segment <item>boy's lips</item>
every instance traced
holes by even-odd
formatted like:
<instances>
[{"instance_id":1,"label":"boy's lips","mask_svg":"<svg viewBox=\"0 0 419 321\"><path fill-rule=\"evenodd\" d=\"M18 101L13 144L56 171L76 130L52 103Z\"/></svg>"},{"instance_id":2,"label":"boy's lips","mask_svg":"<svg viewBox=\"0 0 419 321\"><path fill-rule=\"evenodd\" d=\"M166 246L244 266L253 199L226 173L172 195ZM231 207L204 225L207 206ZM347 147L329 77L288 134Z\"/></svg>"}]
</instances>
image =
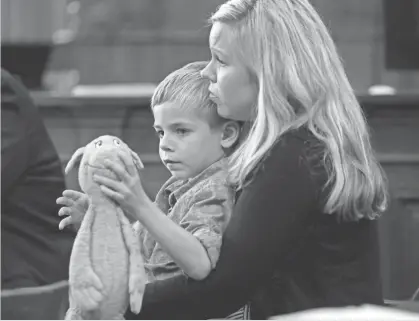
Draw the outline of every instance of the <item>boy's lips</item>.
<instances>
[{"instance_id":1,"label":"boy's lips","mask_svg":"<svg viewBox=\"0 0 419 321\"><path fill-rule=\"evenodd\" d=\"M169 160L171 159L167 159L163 160L165 164L176 164L181 163L179 161Z\"/></svg>"}]
</instances>

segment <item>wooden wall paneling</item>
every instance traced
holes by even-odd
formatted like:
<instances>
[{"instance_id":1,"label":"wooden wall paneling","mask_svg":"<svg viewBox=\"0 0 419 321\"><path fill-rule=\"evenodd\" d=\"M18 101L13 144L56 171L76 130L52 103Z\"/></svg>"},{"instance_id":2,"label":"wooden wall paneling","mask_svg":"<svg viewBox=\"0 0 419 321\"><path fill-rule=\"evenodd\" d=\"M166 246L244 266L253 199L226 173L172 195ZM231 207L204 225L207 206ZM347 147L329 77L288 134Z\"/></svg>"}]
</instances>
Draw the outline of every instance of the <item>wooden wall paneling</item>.
<instances>
[{"instance_id":1,"label":"wooden wall paneling","mask_svg":"<svg viewBox=\"0 0 419 321\"><path fill-rule=\"evenodd\" d=\"M10 41L11 25L11 15L10 13L11 9L11 5L10 0L2 0L0 9L1 15L1 42Z\"/></svg>"},{"instance_id":2,"label":"wooden wall paneling","mask_svg":"<svg viewBox=\"0 0 419 321\"><path fill-rule=\"evenodd\" d=\"M386 70L384 62L384 20L382 12L382 0L353 0L349 1L343 0L310 0L317 9L331 32L333 39L336 41L338 49L347 67L346 69L350 81L358 93L365 93L369 86L375 84L386 84L392 86L402 92L417 92L419 85L419 71L392 71ZM351 47L363 46L367 42L373 49L369 52L365 50L363 51L366 56L362 57L357 54L356 49L351 49Z\"/></svg>"},{"instance_id":3,"label":"wooden wall paneling","mask_svg":"<svg viewBox=\"0 0 419 321\"><path fill-rule=\"evenodd\" d=\"M100 1L92 0L82 4L80 17L82 22L78 36L73 45L72 54L75 68L80 71L80 83L85 84L120 82L158 82L173 70L190 61L209 59L208 40L209 28L204 24L209 15L221 2L217 0L207 1L131 1L117 2L113 0ZM65 61L65 59L55 57L55 61ZM63 55L69 55L69 52L62 52Z\"/></svg>"},{"instance_id":4,"label":"wooden wall paneling","mask_svg":"<svg viewBox=\"0 0 419 321\"><path fill-rule=\"evenodd\" d=\"M401 101L372 108L365 108L371 130L372 143L388 179L391 196L389 209L385 212L380 220L380 234L382 269L383 289L385 299L408 300L419 285L419 166L419 105L407 106L405 101Z\"/></svg>"},{"instance_id":5,"label":"wooden wall paneling","mask_svg":"<svg viewBox=\"0 0 419 321\"><path fill-rule=\"evenodd\" d=\"M34 1L20 0L2 0L2 20L5 18L4 24L2 21L2 27L8 25L5 29L7 33L7 38L1 41L28 42L51 42L53 33L57 30L62 27L64 10L65 10L66 0L38 0Z\"/></svg>"},{"instance_id":6,"label":"wooden wall paneling","mask_svg":"<svg viewBox=\"0 0 419 321\"><path fill-rule=\"evenodd\" d=\"M178 0L174 1L170 0L164 0L167 19L165 23L165 28L168 30L186 30L190 31L206 29L207 21L211 14L216 11L216 8L226 1L220 0L207 0L203 1L189 0Z\"/></svg>"},{"instance_id":7,"label":"wooden wall paneling","mask_svg":"<svg viewBox=\"0 0 419 321\"><path fill-rule=\"evenodd\" d=\"M110 83L147 82L158 83L171 72L189 62L209 59L209 51L206 45L198 44L176 44L155 43L151 44L119 45L81 45L73 48L75 65L80 73L80 84L103 84Z\"/></svg>"},{"instance_id":8,"label":"wooden wall paneling","mask_svg":"<svg viewBox=\"0 0 419 321\"><path fill-rule=\"evenodd\" d=\"M333 38L340 43L357 42L361 42L370 41L378 35L381 20L379 7L378 5L381 0L371 0L367 1L359 0L354 0L350 1L340 0L334 1L327 0L313 3L329 28Z\"/></svg>"},{"instance_id":9,"label":"wooden wall paneling","mask_svg":"<svg viewBox=\"0 0 419 321\"><path fill-rule=\"evenodd\" d=\"M406 71L400 72L387 70L383 68L380 77L381 83L386 84L393 87L398 89L399 92L408 92L413 93L418 92L419 88L419 71Z\"/></svg>"},{"instance_id":10,"label":"wooden wall paneling","mask_svg":"<svg viewBox=\"0 0 419 321\"><path fill-rule=\"evenodd\" d=\"M124 140L137 151L142 154L153 154L158 155L158 148L159 140L157 136L153 127L154 119L151 110L148 108L141 108L141 109L133 107L128 110L126 114L126 120L124 123L124 127L122 135Z\"/></svg>"},{"instance_id":11,"label":"wooden wall paneling","mask_svg":"<svg viewBox=\"0 0 419 321\"><path fill-rule=\"evenodd\" d=\"M340 42L338 39L337 45L339 53L342 57L346 73L352 86L357 93L366 93L367 88L371 86L373 81L372 76L372 71L371 66L374 66L373 49L371 43L367 42L350 42L352 43Z\"/></svg>"},{"instance_id":12,"label":"wooden wall paneling","mask_svg":"<svg viewBox=\"0 0 419 321\"><path fill-rule=\"evenodd\" d=\"M390 187L394 192L395 196L399 198L410 198L419 197L419 186L418 182L419 178L419 163L409 165L405 164L397 164L396 162L392 164L388 163L382 165L387 175L389 182Z\"/></svg>"},{"instance_id":13,"label":"wooden wall paneling","mask_svg":"<svg viewBox=\"0 0 419 321\"><path fill-rule=\"evenodd\" d=\"M419 136L419 109L415 108L409 109L395 106L395 108L388 108L377 111L377 115L371 117L367 120L370 126L373 145L378 153L388 154L390 153L414 155L419 155L419 144L418 140Z\"/></svg>"},{"instance_id":14,"label":"wooden wall paneling","mask_svg":"<svg viewBox=\"0 0 419 321\"><path fill-rule=\"evenodd\" d=\"M66 108L40 108L41 115L54 145L60 157L64 161L68 161L72 153L78 148L82 146L79 122L72 109Z\"/></svg>"},{"instance_id":15,"label":"wooden wall paneling","mask_svg":"<svg viewBox=\"0 0 419 321\"><path fill-rule=\"evenodd\" d=\"M401 199L393 195L389 208L380 219L379 229L381 253L381 272L383 283L383 293L385 299L398 300L409 300L419 285L419 252L418 248L419 240L419 224L418 215L419 211L412 211L408 204L413 204L411 200ZM418 204L418 199L414 204Z\"/></svg>"},{"instance_id":16,"label":"wooden wall paneling","mask_svg":"<svg viewBox=\"0 0 419 321\"><path fill-rule=\"evenodd\" d=\"M84 46L78 46L74 48L74 58L75 64L80 73L80 84L102 84L110 82L109 75L110 77L110 66L112 59L113 51L113 47L82 45Z\"/></svg>"},{"instance_id":17,"label":"wooden wall paneling","mask_svg":"<svg viewBox=\"0 0 419 321\"><path fill-rule=\"evenodd\" d=\"M210 53L208 48L206 45L198 44L191 44L187 45L179 44L165 44L161 46L162 50L162 60L161 62L162 66L157 75L159 81L161 80L174 70L181 67L186 64L194 61L205 60L210 60Z\"/></svg>"},{"instance_id":18,"label":"wooden wall paneling","mask_svg":"<svg viewBox=\"0 0 419 321\"><path fill-rule=\"evenodd\" d=\"M76 38L77 41L84 39L91 42L94 38L97 41L103 42L110 41L118 35L119 29L118 13L120 9L125 3L125 1L103 0L89 0L87 1L80 1L80 6L79 15L80 23Z\"/></svg>"}]
</instances>

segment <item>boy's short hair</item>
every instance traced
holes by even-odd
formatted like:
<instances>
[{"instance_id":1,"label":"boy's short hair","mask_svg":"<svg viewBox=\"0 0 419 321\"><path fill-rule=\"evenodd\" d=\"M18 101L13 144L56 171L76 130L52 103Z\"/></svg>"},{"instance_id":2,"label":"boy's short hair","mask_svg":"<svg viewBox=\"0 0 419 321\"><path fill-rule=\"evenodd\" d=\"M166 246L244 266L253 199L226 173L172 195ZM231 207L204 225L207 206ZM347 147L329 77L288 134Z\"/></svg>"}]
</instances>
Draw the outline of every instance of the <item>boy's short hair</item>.
<instances>
[{"instance_id":1,"label":"boy's short hair","mask_svg":"<svg viewBox=\"0 0 419 321\"><path fill-rule=\"evenodd\" d=\"M209 99L209 88L210 82L208 79L201 77L201 71L207 66L208 62L204 61L196 61L188 64L170 73L163 81L159 83L155 90L151 99L151 107L153 110L155 106L168 102L173 102L186 109L198 109L209 121L214 120L217 122L222 119L217 112L216 104Z\"/></svg>"}]
</instances>

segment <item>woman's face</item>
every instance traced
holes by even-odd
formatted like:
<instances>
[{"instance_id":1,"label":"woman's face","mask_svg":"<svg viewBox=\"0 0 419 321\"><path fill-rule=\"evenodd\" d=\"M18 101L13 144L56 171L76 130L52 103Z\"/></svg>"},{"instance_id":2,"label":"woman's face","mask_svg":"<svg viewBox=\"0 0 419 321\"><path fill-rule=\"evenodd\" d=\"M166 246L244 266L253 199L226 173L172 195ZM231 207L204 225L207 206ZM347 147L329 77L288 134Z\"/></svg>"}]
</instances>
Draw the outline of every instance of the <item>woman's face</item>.
<instances>
[{"instance_id":1,"label":"woman's face","mask_svg":"<svg viewBox=\"0 0 419 321\"><path fill-rule=\"evenodd\" d=\"M215 22L212 27L209 39L211 54L211 61L202 72L202 76L209 79L211 82L210 88L211 98L217 105L217 110L220 116L230 119L241 121L246 121L250 120L254 117L253 112L257 97L257 82L255 78L251 76L248 70L240 60L234 50L234 45L227 25L219 22Z\"/></svg>"}]
</instances>

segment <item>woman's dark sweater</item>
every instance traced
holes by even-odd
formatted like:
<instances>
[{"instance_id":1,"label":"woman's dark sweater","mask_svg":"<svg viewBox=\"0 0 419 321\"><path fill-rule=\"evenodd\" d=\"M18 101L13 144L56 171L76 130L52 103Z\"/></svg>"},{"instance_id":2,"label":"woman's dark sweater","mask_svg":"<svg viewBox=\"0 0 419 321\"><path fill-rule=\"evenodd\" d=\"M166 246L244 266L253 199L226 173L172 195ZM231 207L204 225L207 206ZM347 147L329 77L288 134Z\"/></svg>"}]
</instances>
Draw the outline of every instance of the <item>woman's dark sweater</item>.
<instances>
[{"instance_id":1,"label":"woman's dark sweater","mask_svg":"<svg viewBox=\"0 0 419 321\"><path fill-rule=\"evenodd\" d=\"M237 200L231 220L224 234L220 257L216 267L204 281L194 281L183 276L147 284L142 312L137 316L127 311L126 318L157 319L197 319L222 318L237 310L247 302L252 300L252 318L264 318L274 315L319 307L382 303L377 228L377 221L361 220L357 222L339 222L335 214L325 214L322 208L327 195L325 187L327 176L325 168L322 164L322 145L303 128L283 136L256 170L253 179L242 191Z\"/></svg>"}]
</instances>

